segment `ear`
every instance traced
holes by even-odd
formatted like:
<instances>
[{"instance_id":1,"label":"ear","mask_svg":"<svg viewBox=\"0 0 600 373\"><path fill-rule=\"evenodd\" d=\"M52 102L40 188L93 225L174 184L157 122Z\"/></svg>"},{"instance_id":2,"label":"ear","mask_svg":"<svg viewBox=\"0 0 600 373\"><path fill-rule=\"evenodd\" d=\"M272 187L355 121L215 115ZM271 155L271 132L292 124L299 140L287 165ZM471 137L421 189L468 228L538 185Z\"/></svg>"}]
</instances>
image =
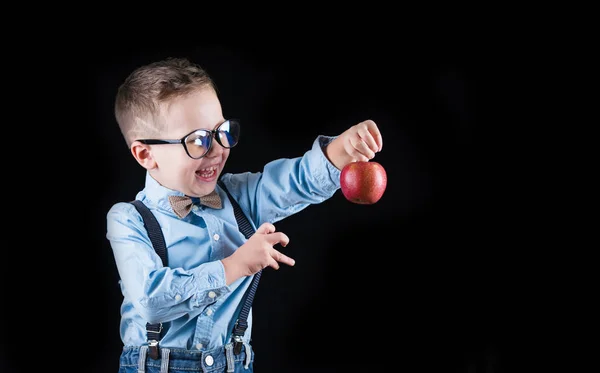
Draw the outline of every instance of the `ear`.
<instances>
[{"instance_id":1,"label":"ear","mask_svg":"<svg viewBox=\"0 0 600 373\"><path fill-rule=\"evenodd\" d=\"M156 162L153 157L149 145L145 145L138 141L134 141L132 144L130 149L133 156L140 165L146 169L149 170L156 168Z\"/></svg>"}]
</instances>

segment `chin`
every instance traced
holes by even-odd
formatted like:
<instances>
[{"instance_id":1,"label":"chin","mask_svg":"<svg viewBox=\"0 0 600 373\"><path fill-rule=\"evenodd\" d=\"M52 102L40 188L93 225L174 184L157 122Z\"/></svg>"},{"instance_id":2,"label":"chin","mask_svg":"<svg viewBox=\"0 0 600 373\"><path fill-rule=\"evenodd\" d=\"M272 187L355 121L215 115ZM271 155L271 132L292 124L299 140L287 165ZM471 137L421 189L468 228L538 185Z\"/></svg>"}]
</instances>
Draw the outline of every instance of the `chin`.
<instances>
[{"instance_id":1,"label":"chin","mask_svg":"<svg viewBox=\"0 0 600 373\"><path fill-rule=\"evenodd\" d=\"M206 195L213 191L215 189L217 181L217 177L213 180L207 181L196 178L195 183L191 186L190 190L194 192L194 196L198 197Z\"/></svg>"}]
</instances>

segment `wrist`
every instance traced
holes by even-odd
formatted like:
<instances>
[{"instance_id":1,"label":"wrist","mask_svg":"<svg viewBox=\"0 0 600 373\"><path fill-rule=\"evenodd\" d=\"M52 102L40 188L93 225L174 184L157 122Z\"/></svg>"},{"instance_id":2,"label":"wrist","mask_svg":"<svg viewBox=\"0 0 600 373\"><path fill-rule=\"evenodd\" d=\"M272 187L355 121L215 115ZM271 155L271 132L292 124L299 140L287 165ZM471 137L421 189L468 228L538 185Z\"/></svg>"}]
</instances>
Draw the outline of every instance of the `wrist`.
<instances>
[{"instance_id":1,"label":"wrist","mask_svg":"<svg viewBox=\"0 0 600 373\"><path fill-rule=\"evenodd\" d=\"M324 152L326 157L338 170L342 170L345 165L352 160L344 153L343 145L340 139L336 138L330 143L325 147Z\"/></svg>"},{"instance_id":2,"label":"wrist","mask_svg":"<svg viewBox=\"0 0 600 373\"><path fill-rule=\"evenodd\" d=\"M230 285L239 278L241 277L240 272L237 267L238 267L235 263L231 258L231 256L220 260L221 261L224 268L226 285L227 283L228 287Z\"/></svg>"},{"instance_id":3,"label":"wrist","mask_svg":"<svg viewBox=\"0 0 600 373\"><path fill-rule=\"evenodd\" d=\"M227 258L225 258L221 259L221 263L223 263L223 267L225 270L225 282L228 286L232 284L237 278L235 274L235 267L232 262L231 264L231 259Z\"/></svg>"}]
</instances>

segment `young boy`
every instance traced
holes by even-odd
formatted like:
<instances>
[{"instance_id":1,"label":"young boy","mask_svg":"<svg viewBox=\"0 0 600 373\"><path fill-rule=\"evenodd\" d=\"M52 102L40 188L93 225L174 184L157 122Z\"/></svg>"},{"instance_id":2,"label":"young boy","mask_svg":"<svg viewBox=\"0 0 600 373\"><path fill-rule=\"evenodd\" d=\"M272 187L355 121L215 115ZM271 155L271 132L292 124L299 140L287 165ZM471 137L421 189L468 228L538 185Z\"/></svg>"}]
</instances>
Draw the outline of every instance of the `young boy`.
<instances>
[{"instance_id":1,"label":"young boy","mask_svg":"<svg viewBox=\"0 0 600 373\"><path fill-rule=\"evenodd\" d=\"M370 120L354 125L337 137L318 136L308 151L301 157L271 161L258 173L222 174L231 149L239 142L240 121L223 117L221 105L212 80L202 68L185 59L171 58L137 68L121 85L116 96L115 115L127 145L136 161L146 169L145 187L134 197L150 209L160 225L165 242L168 265L164 266L161 257L153 245L141 215L130 202L117 202L107 214L107 236L114 254L123 296L120 333L124 347L120 359L120 372L251 372L254 358L251 346L252 312L241 322L247 327L242 335L232 333L244 307L245 294L255 276L266 267L279 268L280 264L293 266L295 261L275 246L285 247L290 239L282 232L276 231L274 223L307 207L328 200L339 188L340 170L350 162L371 160L382 147L382 137L376 124ZM241 231L232 207L236 201L256 231L248 240ZM210 197L208 202L199 203L200 197Z\"/></svg>"}]
</instances>

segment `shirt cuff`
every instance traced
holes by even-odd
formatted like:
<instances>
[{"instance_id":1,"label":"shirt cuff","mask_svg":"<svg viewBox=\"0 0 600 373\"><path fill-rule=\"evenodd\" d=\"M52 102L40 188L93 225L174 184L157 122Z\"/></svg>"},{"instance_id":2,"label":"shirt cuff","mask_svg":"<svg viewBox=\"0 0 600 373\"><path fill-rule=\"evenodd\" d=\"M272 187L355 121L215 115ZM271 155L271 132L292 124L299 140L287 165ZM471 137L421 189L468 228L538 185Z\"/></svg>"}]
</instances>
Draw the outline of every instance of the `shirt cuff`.
<instances>
[{"instance_id":1,"label":"shirt cuff","mask_svg":"<svg viewBox=\"0 0 600 373\"><path fill-rule=\"evenodd\" d=\"M199 292L196 297L197 305L202 304L208 304L212 303L222 296L230 292L230 288L226 284L225 270L221 260L216 260L218 261L208 262L196 268L200 271L195 273L199 281L198 288Z\"/></svg>"},{"instance_id":2,"label":"shirt cuff","mask_svg":"<svg viewBox=\"0 0 600 373\"><path fill-rule=\"evenodd\" d=\"M340 188L340 179L341 171L334 166L329 160L325 154L325 148L338 136L328 136L320 135L315 139L311 150L309 153L309 164L317 166L309 168L315 172L315 176L319 181L327 192L332 194Z\"/></svg>"}]
</instances>

